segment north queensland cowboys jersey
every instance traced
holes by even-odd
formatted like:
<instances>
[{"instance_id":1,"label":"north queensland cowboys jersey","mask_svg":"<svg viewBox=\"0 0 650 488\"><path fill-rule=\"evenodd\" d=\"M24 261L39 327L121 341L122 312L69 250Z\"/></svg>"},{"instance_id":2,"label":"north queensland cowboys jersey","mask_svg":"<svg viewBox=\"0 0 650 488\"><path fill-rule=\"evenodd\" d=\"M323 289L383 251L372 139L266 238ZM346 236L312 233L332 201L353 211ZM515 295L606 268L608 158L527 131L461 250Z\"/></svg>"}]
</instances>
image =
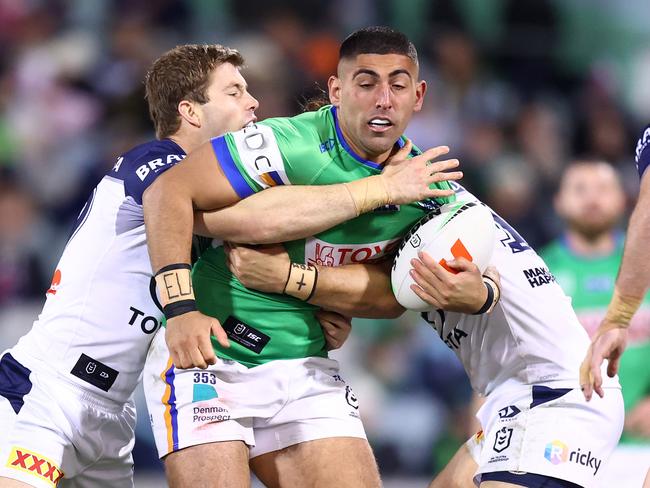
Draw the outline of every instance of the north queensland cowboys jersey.
<instances>
[{"instance_id":1,"label":"north queensland cowboys jersey","mask_svg":"<svg viewBox=\"0 0 650 488\"><path fill-rule=\"evenodd\" d=\"M497 230L491 264L499 270L502 290L500 302L490 314L472 315L441 311L427 312L422 315L435 329L446 344L457 354L466 370L474 389L482 395L488 395L502 385L529 385L553 382L556 387L577 387L579 366L589 345L589 339L571 307L571 300L558 285L542 259L506 221L493 212L493 216ZM477 201L476 197L459 185L454 183L457 199Z\"/></svg>"},{"instance_id":2,"label":"north queensland cowboys jersey","mask_svg":"<svg viewBox=\"0 0 650 488\"><path fill-rule=\"evenodd\" d=\"M161 174L187 155L174 141L166 139L143 144L120 156L114 166L95 188L79 215L74 229L57 266L42 312L32 328L11 351L21 363L30 364L30 356L47 361L56 372L104 397L123 403L131 397L139 381L151 339L161 325L162 313L156 294L146 243L142 196L147 187Z\"/></svg>"}]
</instances>

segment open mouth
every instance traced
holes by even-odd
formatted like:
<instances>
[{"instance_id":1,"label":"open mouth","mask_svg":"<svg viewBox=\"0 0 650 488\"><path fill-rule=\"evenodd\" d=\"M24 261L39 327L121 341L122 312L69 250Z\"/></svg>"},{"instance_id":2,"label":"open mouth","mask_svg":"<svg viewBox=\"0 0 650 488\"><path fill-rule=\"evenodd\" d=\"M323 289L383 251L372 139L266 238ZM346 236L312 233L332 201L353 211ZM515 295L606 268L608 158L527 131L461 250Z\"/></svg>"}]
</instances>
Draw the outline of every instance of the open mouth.
<instances>
[{"instance_id":1,"label":"open mouth","mask_svg":"<svg viewBox=\"0 0 650 488\"><path fill-rule=\"evenodd\" d=\"M382 132L389 129L394 125L390 119L382 117L376 117L371 119L368 123L369 128L376 132Z\"/></svg>"},{"instance_id":2,"label":"open mouth","mask_svg":"<svg viewBox=\"0 0 650 488\"><path fill-rule=\"evenodd\" d=\"M251 126L257 121L257 117L254 117L250 119L243 125L242 129L243 128L245 128Z\"/></svg>"}]
</instances>

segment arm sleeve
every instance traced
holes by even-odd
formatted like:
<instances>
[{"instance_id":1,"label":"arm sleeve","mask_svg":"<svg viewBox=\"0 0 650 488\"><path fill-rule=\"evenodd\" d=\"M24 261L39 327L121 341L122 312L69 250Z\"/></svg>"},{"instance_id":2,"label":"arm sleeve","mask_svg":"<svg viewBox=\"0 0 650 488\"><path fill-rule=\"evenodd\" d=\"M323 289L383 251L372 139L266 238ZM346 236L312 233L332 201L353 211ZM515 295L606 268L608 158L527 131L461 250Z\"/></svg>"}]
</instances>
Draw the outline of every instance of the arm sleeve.
<instances>
[{"instance_id":1,"label":"arm sleeve","mask_svg":"<svg viewBox=\"0 0 650 488\"><path fill-rule=\"evenodd\" d=\"M115 174L119 178L123 179L126 195L133 197L138 204L142 204L142 196L144 192L155 180L160 175L185 158L185 154L179 153L175 154L163 148L162 150L154 146L151 151L139 158L129 162L129 164L118 164L109 175Z\"/></svg>"},{"instance_id":2,"label":"arm sleeve","mask_svg":"<svg viewBox=\"0 0 650 488\"><path fill-rule=\"evenodd\" d=\"M270 119L262 123L254 124L241 130L213 139L211 143L217 158L226 176L241 199L271 186L310 183L312 171L304 172L309 166L308 148L311 137L297 129L290 119ZM311 162L317 164L316 160Z\"/></svg>"}]
</instances>

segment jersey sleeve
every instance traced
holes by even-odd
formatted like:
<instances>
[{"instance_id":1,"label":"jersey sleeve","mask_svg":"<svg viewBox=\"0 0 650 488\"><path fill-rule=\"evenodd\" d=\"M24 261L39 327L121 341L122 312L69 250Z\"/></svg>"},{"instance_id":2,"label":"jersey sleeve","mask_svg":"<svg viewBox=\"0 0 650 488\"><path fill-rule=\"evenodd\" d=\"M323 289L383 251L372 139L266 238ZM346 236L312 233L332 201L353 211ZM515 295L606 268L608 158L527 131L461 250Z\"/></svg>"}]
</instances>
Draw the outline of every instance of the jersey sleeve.
<instances>
[{"instance_id":1,"label":"jersey sleeve","mask_svg":"<svg viewBox=\"0 0 650 488\"><path fill-rule=\"evenodd\" d=\"M642 177L645 171L650 164L650 124L644 130L642 134L637 143L635 159L638 172L640 177Z\"/></svg>"},{"instance_id":2,"label":"jersey sleeve","mask_svg":"<svg viewBox=\"0 0 650 488\"><path fill-rule=\"evenodd\" d=\"M154 182L156 178L186 157L185 153L176 146L161 140L142 146L140 150L134 153L127 153L119 158L108 176L123 180L126 196L131 196L138 204L142 204L142 197L145 190Z\"/></svg>"},{"instance_id":3,"label":"jersey sleeve","mask_svg":"<svg viewBox=\"0 0 650 488\"><path fill-rule=\"evenodd\" d=\"M254 193L273 186L296 184L309 184L314 179L318 166L312 155L310 164L309 150L313 137L307 129L297 127L290 118L270 119L211 140L212 147L225 175L241 199Z\"/></svg>"}]
</instances>

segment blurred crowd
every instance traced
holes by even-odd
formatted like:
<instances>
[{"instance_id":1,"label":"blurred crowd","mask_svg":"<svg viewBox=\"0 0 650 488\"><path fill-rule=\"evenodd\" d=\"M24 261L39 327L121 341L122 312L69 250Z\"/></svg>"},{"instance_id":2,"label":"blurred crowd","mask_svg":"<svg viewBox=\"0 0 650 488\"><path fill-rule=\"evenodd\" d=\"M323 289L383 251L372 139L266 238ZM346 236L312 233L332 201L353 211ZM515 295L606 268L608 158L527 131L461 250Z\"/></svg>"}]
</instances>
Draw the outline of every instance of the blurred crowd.
<instances>
[{"instance_id":1,"label":"blurred crowd","mask_svg":"<svg viewBox=\"0 0 650 488\"><path fill-rule=\"evenodd\" d=\"M419 49L422 76L429 84L423 111L415 116L406 134L422 149L445 143L461 161L465 185L503 216L536 248L546 245L563 230L551 204L562 170L575 155L595 157L612 163L622 176L629 209L639 188L633 160L635 139L650 118L650 14L646 0L345 0L41 0L0 0L0 346L6 347L30 327L44 299L54 267L74 221L95 184L124 150L154 137L144 97L143 77L152 59L181 42L221 43L241 50L248 64L244 72L252 94L261 101L258 117L287 116L301 111L306 100L319 94L336 67L338 44L354 28L385 23L406 32ZM384 474L422 475L434 472L471 432L471 391L454 356L416 316L407 314L398 321L357 321L350 341L337 355L362 401L369 435ZM142 428L139 445L154 458L147 427Z\"/></svg>"}]
</instances>

